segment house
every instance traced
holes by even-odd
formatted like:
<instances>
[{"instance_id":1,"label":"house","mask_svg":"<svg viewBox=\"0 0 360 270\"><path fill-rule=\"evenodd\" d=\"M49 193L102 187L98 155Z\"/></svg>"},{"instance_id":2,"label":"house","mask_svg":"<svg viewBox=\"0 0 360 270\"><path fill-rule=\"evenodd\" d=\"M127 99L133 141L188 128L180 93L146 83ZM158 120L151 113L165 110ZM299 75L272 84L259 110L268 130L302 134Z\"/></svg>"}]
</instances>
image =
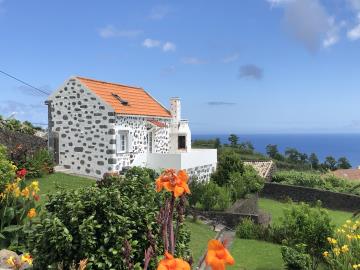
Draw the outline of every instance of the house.
<instances>
[{"instance_id":1,"label":"house","mask_svg":"<svg viewBox=\"0 0 360 270\"><path fill-rule=\"evenodd\" d=\"M216 168L217 160L217 149L191 149L191 133L188 121L181 119L181 102L179 98L171 98L169 110L162 105L142 88L129 86L80 77L71 77L50 96L46 102L48 106L49 138L49 149L53 151L56 162L73 173L100 178L107 172L120 172L125 168L133 166L139 166L152 168L158 171L165 168L185 169L190 176L196 176L200 180L207 180Z\"/></svg>"},{"instance_id":2,"label":"house","mask_svg":"<svg viewBox=\"0 0 360 270\"><path fill-rule=\"evenodd\" d=\"M269 161L246 161L245 160L244 165L248 165L253 167L256 171L260 177L264 178L265 180L269 182L272 180L272 176L275 172L276 171L276 167L275 163L271 160Z\"/></svg>"}]
</instances>

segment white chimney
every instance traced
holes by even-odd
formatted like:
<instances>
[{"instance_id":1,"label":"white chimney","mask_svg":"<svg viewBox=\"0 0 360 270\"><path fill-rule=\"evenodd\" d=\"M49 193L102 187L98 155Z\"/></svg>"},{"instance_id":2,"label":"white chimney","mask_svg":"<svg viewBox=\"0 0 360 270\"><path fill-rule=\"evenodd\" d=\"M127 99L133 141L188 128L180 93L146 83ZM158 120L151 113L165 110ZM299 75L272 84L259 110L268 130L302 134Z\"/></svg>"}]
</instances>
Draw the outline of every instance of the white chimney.
<instances>
[{"instance_id":1,"label":"white chimney","mask_svg":"<svg viewBox=\"0 0 360 270\"><path fill-rule=\"evenodd\" d=\"M181 118L181 102L179 97L174 97L170 98L170 112L173 118L173 121L176 122L180 122Z\"/></svg>"}]
</instances>

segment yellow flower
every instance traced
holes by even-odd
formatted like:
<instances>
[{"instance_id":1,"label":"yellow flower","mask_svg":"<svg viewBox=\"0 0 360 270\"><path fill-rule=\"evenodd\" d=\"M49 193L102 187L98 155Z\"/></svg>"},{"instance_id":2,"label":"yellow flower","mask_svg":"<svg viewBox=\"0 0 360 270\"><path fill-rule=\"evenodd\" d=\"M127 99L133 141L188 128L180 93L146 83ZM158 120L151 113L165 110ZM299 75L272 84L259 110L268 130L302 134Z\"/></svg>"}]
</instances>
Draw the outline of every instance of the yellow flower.
<instances>
[{"instance_id":1,"label":"yellow flower","mask_svg":"<svg viewBox=\"0 0 360 270\"><path fill-rule=\"evenodd\" d=\"M30 191L28 187L25 188L21 191L21 195L24 197L28 198L30 193Z\"/></svg>"},{"instance_id":2,"label":"yellow flower","mask_svg":"<svg viewBox=\"0 0 360 270\"><path fill-rule=\"evenodd\" d=\"M341 247L341 251L344 253L348 252L349 250L349 249L348 245L344 245Z\"/></svg>"},{"instance_id":3,"label":"yellow flower","mask_svg":"<svg viewBox=\"0 0 360 270\"><path fill-rule=\"evenodd\" d=\"M354 264L353 267L353 269L360 269L360 264Z\"/></svg>"},{"instance_id":4,"label":"yellow flower","mask_svg":"<svg viewBox=\"0 0 360 270\"><path fill-rule=\"evenodd\" d=\"M28 253L24 253L21 257L21 262L24 263L29 263L27 264L32 265L32 262L33 260L30 254Z\"/></svg>"},{"instance_id":5,"label":"yellow flower","mask_svg":"<svg viewBox=\"0 0 360 270\"><path fill-rule=\"evenodd\" d=\"M353 235L349 234L346 235L346 236L348 240L351 240L353 237Z\"/></svg>"},{"instance_id":6,"label":"yellow flower","mask_svg":"<svg viewBox=\"0 0 360 270\"><path fill-rule=\"evenodd\" d=\"M40 190L39 187L39 182L37 181L33 181L30 186L35 192L38 192Z\"/></svg>"},{"instance_id":7,"label":"yellow flower","mask_svg":"<svg viewBox=\"0 0 360 270\"><path fill-rule=\"evenodd\" d=\"M351 224L353 222L350 220L346 220L347 225L348 224Z\"/></svg>"},{"instance_id":8,"label":"yellow flower","mask_svg":"<svg viewBox=\"0 0 360 270\"><path fill-rule=\"evenodd\" d=\"M13 192L15 196L15 197L19 197L21 194L20 188L18 187L16 187Z\"/></svg>"},{"instance_id":9,"label":"yellow flower","mask_svg":"<svg viewBox=\"0 0 360 270\"><path fill-rule=\"evenodd\" d=\"M6 260L6 264L7 264L11 267L15 267L16 265L16 259L12 256L11 256Z\"/></svg>"},{"instance_id":10,"label":"yellow flower","mask_svg":"<svg viewBox=\"0 0 360 270\"><path fill-rule=\"evenodd\" d=\"M340 248L337 247L333 249L334 254L337 256L340 254Z\"/></svg>"},{"instance_id":11,"label":"yellow flower","mask_svg":"<svg viewBox=\"0 0 360 270\"><path fill-rule=\"evenodd\" d=\"M34 217L36 217L37 213L36 214L36 209L35 208L31 208L28 212L27 215L30 219Z\"/></svg>"},{"instance_id":12,"label":"yellow flower","mask_svg":"<svg viewBox=\"0 0 360 270\"><path fill-rule=\"evenodd\" d=\"M329 237L328 236L327 241L331 244L337 244L337 240L333 238Z\"/></svg>"},{"instance_id":13,"label":"yellow flower","mask_svg":"<svg viewBox=\"0 0 360 270\"><path fill-rule=\"evenodd\" d=\"M323 251L323 256L326 257L328 257L329 253L330 252L326 251L324 253Z\"/></svg>"}]
</instances>

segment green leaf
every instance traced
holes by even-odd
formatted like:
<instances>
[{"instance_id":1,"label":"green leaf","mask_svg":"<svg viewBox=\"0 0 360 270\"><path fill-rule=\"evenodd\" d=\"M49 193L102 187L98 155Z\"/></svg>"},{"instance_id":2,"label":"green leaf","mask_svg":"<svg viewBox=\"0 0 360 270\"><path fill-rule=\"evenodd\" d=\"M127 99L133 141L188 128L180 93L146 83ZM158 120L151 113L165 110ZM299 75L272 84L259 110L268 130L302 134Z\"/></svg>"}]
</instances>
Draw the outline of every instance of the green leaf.
<instances>
[{"instance_id":1,"label":"green leaf","mask_svg":"<svg viewBox=\"0 0 360 270\"><path fill-rule=\"evenodd\" d=\"M23 227L22 225L12 225L5 227L3 230L3 232L13 232L21 230Z\"/></svg>"}]
</instances>

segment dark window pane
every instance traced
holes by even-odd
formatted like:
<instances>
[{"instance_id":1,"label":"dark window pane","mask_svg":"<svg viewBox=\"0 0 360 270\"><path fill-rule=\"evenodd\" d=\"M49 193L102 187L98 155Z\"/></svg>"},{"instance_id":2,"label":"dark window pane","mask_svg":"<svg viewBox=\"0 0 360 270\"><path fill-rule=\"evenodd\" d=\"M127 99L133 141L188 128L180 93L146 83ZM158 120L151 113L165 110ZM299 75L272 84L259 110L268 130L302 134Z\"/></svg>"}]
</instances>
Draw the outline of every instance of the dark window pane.
<instances>
[{"instance_id":1,"label":"dark window pane","mask_svg":"<svg viewBox=\"0 0 360 270\"><path fill-rule=\"evenodd\" d=\"M185 149L186 147L186 136L178 136L178 149Z\"/></svg>"}]
</instances>

